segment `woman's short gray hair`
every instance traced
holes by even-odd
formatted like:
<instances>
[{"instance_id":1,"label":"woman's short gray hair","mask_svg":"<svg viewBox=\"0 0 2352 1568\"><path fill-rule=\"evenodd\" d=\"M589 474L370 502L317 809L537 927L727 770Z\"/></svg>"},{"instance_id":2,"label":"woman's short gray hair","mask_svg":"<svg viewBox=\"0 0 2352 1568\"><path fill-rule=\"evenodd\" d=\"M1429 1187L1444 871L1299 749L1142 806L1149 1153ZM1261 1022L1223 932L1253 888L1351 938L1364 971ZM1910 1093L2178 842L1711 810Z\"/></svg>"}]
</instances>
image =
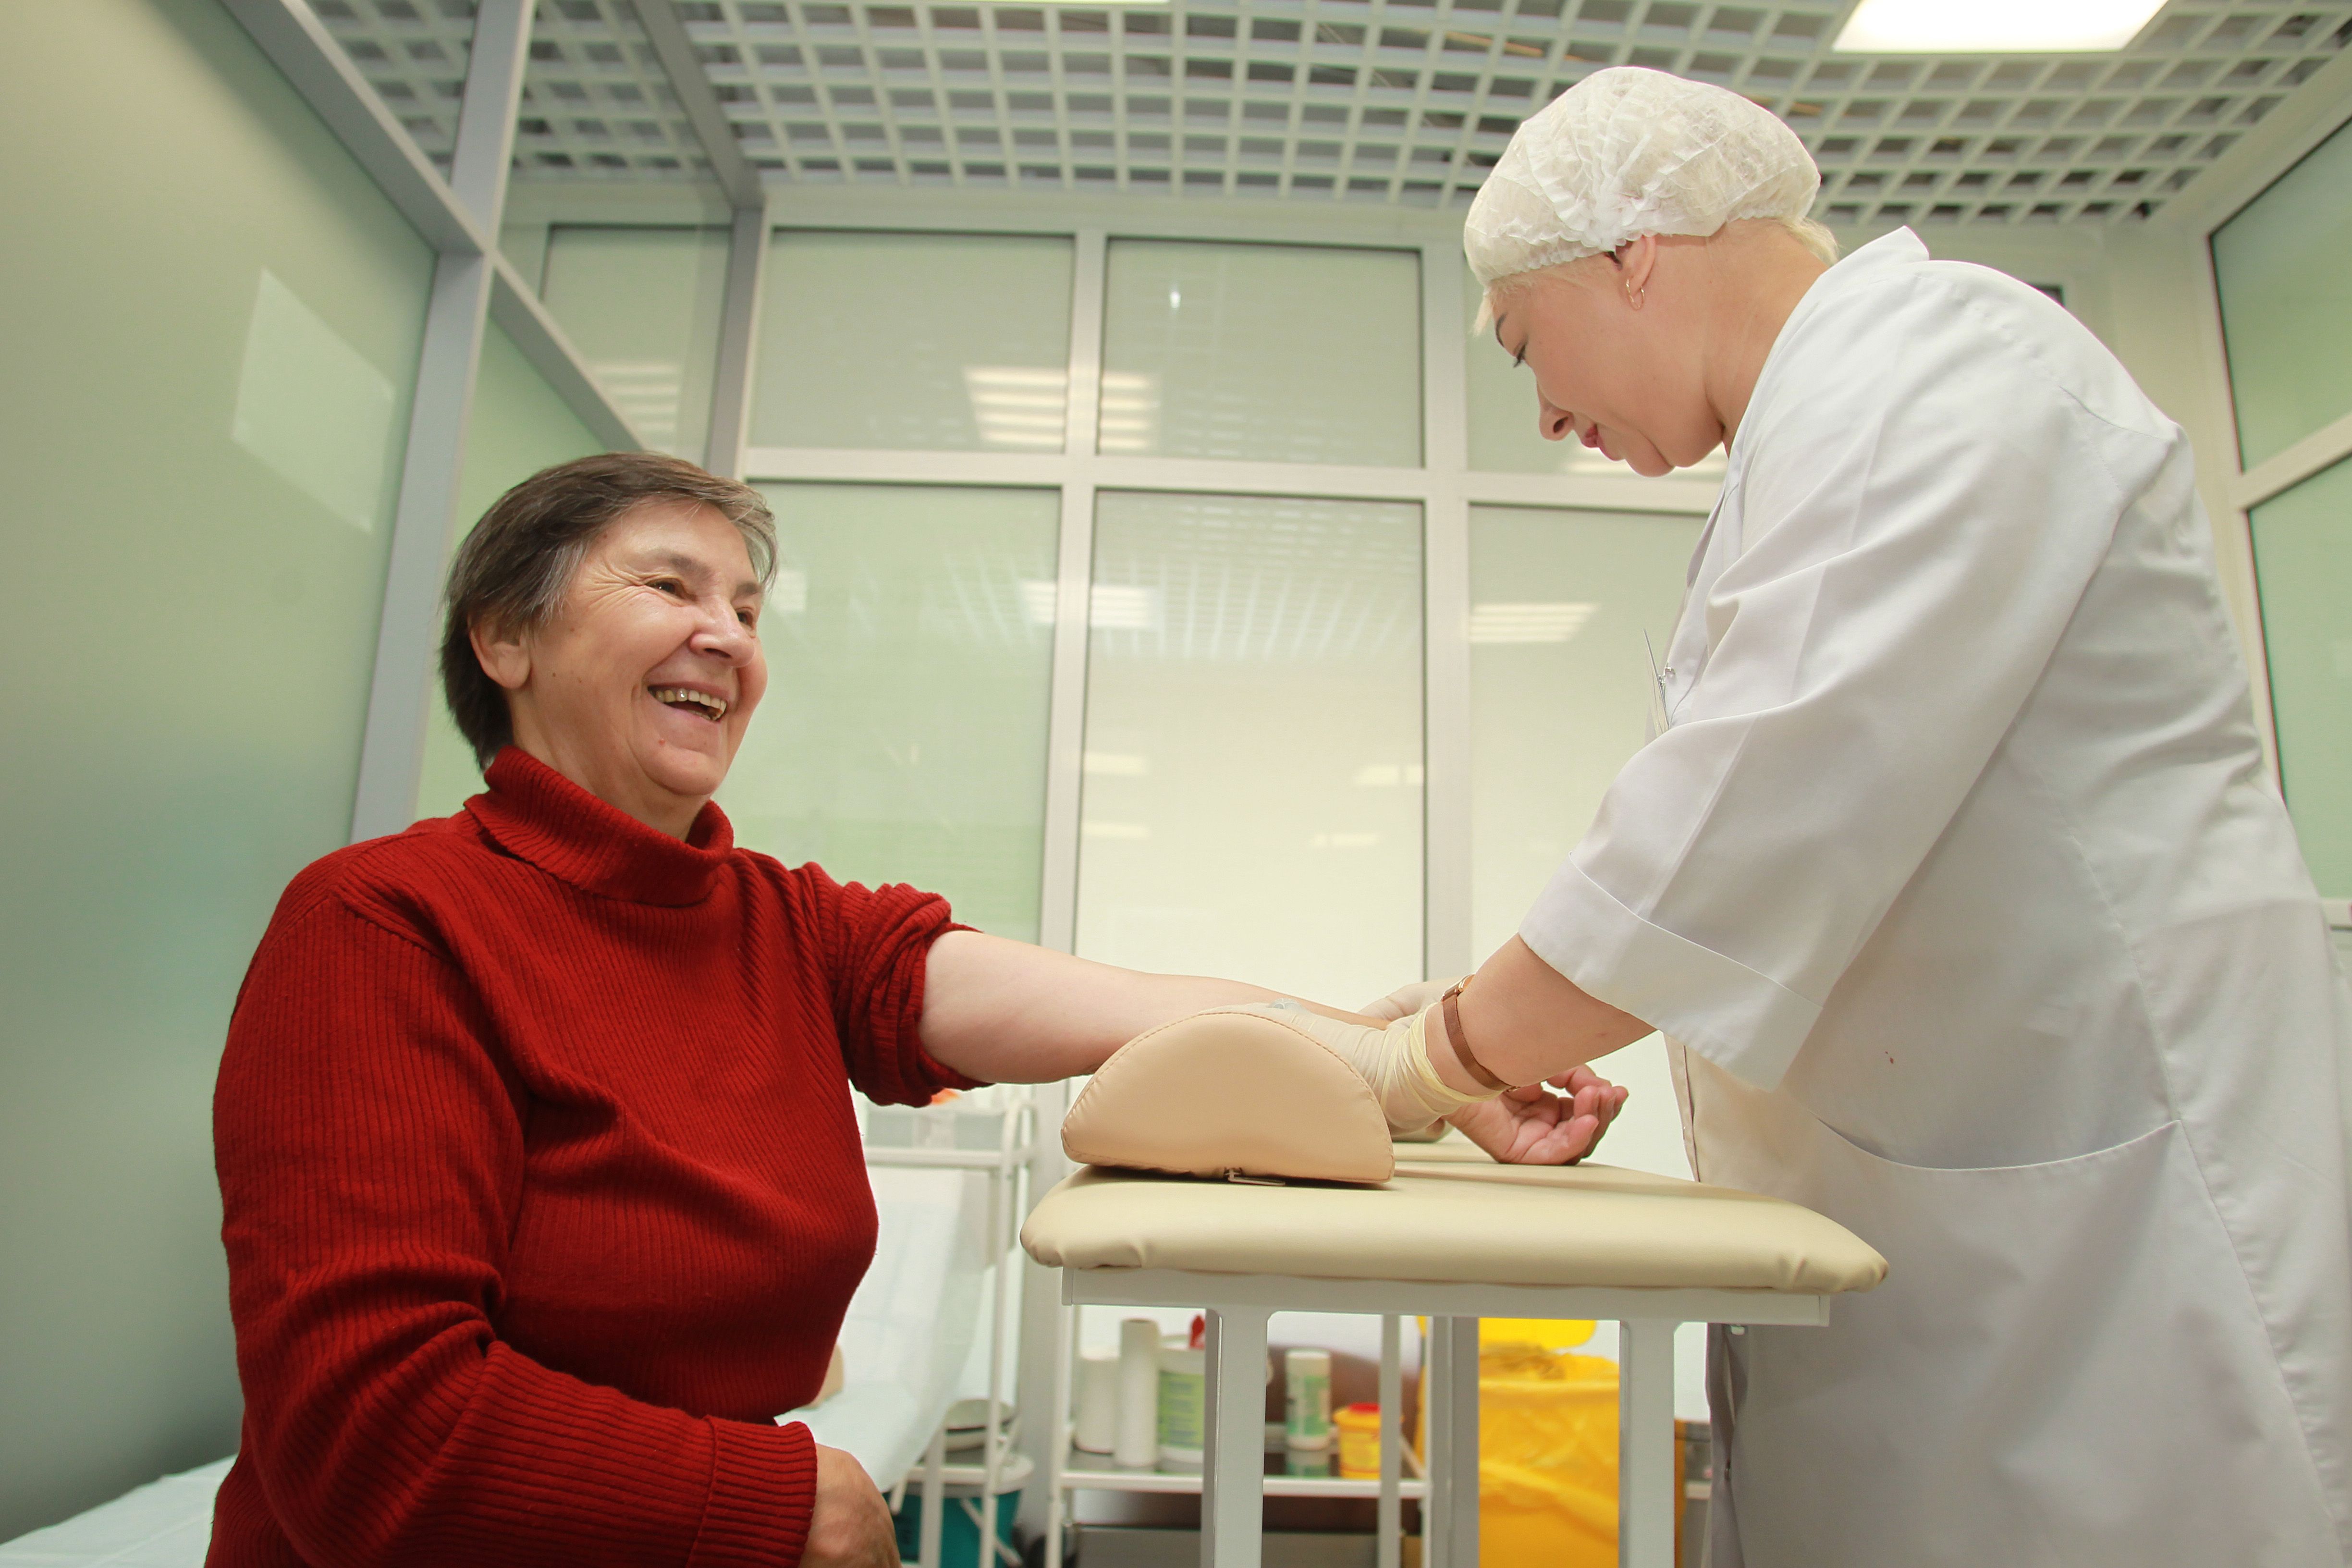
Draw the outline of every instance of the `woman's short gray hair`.
<instances>
[{"instance_id":1,"label":"woman's short gray hair","mask_svg":"<svg viewBox=\"0 0 2352 1568\"><path fill-rule=\"evenodd\" d=\"M488 510L457 551L446 583L440 666L444 694L454 720L484 767L513 737L506 693L483 669L472 646L471 632L478 625L528 631L547 623L560 606L572 578L594 541L611 523L641 504L667 502L711 507L740 531L755 573L763 585L772 581L777 541L772 511L756 490L663 453L625 452L589 457L544 469L509 490Z\"/></svg>"}]
</instances>

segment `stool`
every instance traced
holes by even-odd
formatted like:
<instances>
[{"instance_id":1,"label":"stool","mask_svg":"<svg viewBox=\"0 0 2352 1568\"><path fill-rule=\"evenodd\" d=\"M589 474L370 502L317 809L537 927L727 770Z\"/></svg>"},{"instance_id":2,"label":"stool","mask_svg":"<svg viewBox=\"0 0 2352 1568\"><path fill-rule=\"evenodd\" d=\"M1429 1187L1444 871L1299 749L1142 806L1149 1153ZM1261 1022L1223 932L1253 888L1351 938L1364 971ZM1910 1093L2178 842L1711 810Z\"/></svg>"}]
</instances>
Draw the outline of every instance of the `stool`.
<instances>
[{"instance_id":1,"label":"stool","mask_svg":"<svg viewBox=\"0 0 2352 1568\"><path fill-rule=\"evenodd\" d=\"M1783 1200L1604 1166L1518 1166L1464 1158L1415 1159L1403 1148L1395 1177L1375 1187L1206 1181L1085 1167L1041 1198L1022 1231L1022 1244L1039 1263L1062 1269L1066 1304L1197 1308L1206 1315L1208 1404L1202 1534L1203 1568L1259 1568L1263 1521L1263 1384L1268 1317L1277 1310L1428 1316L1433 1323L1422 1391L1429 1411L1429 1568L1477 1568L1478 1318L1610 1319L1621 1323L1620 1562L1623 1568L1673 1568L1675 1518L1672 1339L1679 1322L1822 1326L1834 1294L1874 1287L1886 1268L1878 1253L1830 1220ZM1381 1520L1388 1541L1397 1520L1397 1410L1385 1398Z\"/></svg>"}]
</instances>

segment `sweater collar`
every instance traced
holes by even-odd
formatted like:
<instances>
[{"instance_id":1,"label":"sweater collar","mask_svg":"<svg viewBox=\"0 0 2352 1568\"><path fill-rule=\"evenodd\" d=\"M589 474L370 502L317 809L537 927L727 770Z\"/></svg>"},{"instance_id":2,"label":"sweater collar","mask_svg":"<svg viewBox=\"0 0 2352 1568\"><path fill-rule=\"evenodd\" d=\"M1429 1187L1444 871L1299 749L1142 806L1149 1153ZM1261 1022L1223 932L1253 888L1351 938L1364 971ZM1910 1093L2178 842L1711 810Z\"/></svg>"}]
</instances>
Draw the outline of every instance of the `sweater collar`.
<instances>
[{"instance_id":1,"label":"sweater collar","mask_svg":"<svg viewBox=\"0 0 2352 1568\"><path fill-rule=\"evenodd\" d=\"M605 803L521 750L509 744L500 751L486 772L487 792L469 800L466 808L500 847L557 878L593 894L632 902L675 907L694 904L707 897L735 847L730 823L715 802L704 805L685 841L661 833Z\"/></svg>"}]
</instances>

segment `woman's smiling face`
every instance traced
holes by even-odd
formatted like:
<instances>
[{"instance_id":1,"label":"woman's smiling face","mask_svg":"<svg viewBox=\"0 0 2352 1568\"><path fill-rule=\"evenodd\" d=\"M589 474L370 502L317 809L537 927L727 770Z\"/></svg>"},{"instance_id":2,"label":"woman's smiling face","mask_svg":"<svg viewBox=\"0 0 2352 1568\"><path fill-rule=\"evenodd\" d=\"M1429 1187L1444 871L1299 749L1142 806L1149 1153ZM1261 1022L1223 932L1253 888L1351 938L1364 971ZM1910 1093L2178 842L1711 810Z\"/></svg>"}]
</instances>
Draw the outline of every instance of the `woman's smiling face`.
<instances>
[{"instance_id":1,"label":"woman's smiling face","mask_svg":"<svg viewBox=\"0 0 2352 1568\"><path fill-rule=\"evenodd\" d=\"M517 745L606 802L665 832L683 836L725 777L766 684L766 665L756 630L762 590L740 533L725 516L709 506L655 502L625 512L592 542L568 584L561 607L545 624L510 637L477 626L473 640L485 668L508 692Z\"/></svg>"}]
</instances>

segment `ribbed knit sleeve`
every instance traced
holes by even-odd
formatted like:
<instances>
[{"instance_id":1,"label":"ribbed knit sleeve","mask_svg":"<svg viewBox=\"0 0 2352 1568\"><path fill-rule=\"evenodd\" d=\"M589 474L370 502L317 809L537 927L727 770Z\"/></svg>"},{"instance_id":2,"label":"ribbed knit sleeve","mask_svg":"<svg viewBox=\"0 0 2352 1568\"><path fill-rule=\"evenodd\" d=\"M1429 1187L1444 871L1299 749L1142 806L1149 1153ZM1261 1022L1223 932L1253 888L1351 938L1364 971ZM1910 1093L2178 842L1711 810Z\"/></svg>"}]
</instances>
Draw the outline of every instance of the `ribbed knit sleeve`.
<instances>
[{"instance_id":1,"label":"ribbed knit sleeve","mask_svg":"<svg viewBox=\"0 0 2352 1568\"><path fill-rule=\"evenodd\" d=\"M838 884L813 862L790 872L812 904L823 934L824 969L847 1071L859 1090L878 1103L922 1104L941 1088L971 1088L979 1085L939 1063L920 1048L919 1035L929 948L946 931L973 929L954 921L945 899L900 883L869 889L859 883Z\"/></svg>"},{"instance_id":2,"label":"ribbed knit sleeve","mask_svg":"<svg viewBox=\"0 0 2352 1568\"><path fill-rule=\"evenodd\" d=\"M247 1430L240 1467L254 1466L270 1513L304 1560L316 1565L430 1563L444 1568L796 1564L807 1534L816 1457L806 1429L695 1417L552 1371L502 1342L496 1331L524 1175L523 1096L489 1049L486 1013L449 958L415 932L396 931L331 895L279 913L254 962L231 1026L214 1112Z\"/></svg>"}]
</instances>

